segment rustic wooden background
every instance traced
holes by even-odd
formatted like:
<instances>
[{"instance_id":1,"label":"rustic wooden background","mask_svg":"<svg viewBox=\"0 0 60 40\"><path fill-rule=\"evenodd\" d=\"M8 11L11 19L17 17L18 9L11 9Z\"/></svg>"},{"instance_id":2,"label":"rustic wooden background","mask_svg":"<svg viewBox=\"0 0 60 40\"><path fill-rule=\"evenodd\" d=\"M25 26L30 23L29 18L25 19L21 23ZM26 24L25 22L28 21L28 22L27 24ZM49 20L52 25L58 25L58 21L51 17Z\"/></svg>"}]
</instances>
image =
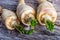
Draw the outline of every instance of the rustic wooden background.
<instances>
[{"instance_id":1,"label":"rustic wooden background","mask_svg":"<svg viewBox=\"0 0 60 40\"><path fill-rule=\"evenodd\" d=\"M1 17L0 20L0 40L60 40L60 0L52 0L49 2L53 2L52 3L56 9L57 11L57 15L58 13L57 19L55 23L55 25L54 32L50 32L46 30L45 26L37 25L35 29L37 31L31 35L20 34L15 30L11 31L7 29L6 28L2 22L1 21ZM0 6L2 6L4 8L11 10L15 12L16 11L17 3L18 5L18 0L0 0ZM32 7L36 10L38 5L38 4L37 0L25 0L26 4L31 6Z\"/></svg>"}]
</instances>

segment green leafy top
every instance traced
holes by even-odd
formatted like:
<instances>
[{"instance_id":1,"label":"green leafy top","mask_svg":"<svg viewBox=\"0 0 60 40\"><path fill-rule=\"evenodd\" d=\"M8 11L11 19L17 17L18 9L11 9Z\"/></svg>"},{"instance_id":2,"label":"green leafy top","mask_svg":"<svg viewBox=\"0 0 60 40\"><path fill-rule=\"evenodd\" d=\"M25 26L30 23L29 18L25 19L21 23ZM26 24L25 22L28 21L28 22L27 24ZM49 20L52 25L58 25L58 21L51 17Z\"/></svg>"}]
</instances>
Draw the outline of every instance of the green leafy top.
<instances>
[{"instance_id":1,"label":"green leafy top","mask_svg":"<svg viewBox=\"0 0 60 40\"><path fill-rule=\"evenodd\" d=\"M36 19L31 19L30 22L31 29L35 29L34 28L36 25L37 24Z\"/></svg>"},{"instance_id":2,"label":"green leafy top","mask_svg":"<svg viewBox=\"0 0 60 40\"><path fill-rule=\"evenodd\" d=\"M14 27L22 34L28 34L28 35L33 33L35 30L33 29L29 30L25 30L23 26L17 25Z\"/></svg>"},{"instance_id":3,"label":"green leafy top","mask_svg":"<svg viewBox=\"0 0 60 40\"><path fill-rule=\"evenodd\" d=\"M35 19L31 19L29 20L30 28L32 29L28 30L25 30L24 27L17 24L16 26L15 24L15 28L22 34L33 34L31 33L35 32L34 28L36 24L36 20Z\"/></svg>"},{"instance_id":4,"label":"green leafy top","mask_svg":"<svg viewBox=\"0 0 60 40\"><path fill-rule=\"evenodd\" d=\"M54 23L48 19L45 19L45 23L46 27L48 30L53 31L54 27Z\"/></svg>"}]
</instances>

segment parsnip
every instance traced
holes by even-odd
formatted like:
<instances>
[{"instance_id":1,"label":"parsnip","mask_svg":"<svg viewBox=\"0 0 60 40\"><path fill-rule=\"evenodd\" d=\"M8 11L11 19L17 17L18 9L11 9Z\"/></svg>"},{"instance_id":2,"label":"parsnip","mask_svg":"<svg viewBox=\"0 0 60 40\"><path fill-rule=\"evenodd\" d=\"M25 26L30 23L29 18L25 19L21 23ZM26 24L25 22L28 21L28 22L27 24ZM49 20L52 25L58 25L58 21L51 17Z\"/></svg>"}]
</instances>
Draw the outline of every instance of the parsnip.
<instances>
[{"instance_id":1,"label":"parsnip","mask_svg":"<svg viewBox=\"0 0 60 40\"><path fill-rule=\"evenodd\" d=\"M42 0L37 0L42 3L38 6L37 14L37 18L39 22L41 25L45 25L44 21L45 19L46 18L53 22L55 22L55 21L57 18L57 13L53 5L49 2L45 0L40 1Z\"/></svg>"},{"instance_id":2,"label":"parsnip","mask_svg":"<svg viewBox=\"0 0 60 40\"><path fill-rule=\"evenodd\" d=\"M2 15L2 19L7 28L7 29L12 30L16 29L15 28L14 26L17 24L19 24L18 20L14 12L11 11L6 9L2 9L2 13L1 17Z\"/></svg>"},{"instance_id":3,"label":"parsnip","mask_svg":"<svg viewBox=\"0 0 60 40\"><path fill-rule=\"evenodd\" d=\"M29 22L30 19L35 19L35 10L31 7L27 5L26 4L24 1L25 0L19 0L19 3L17 9L17 15L20 21L25 25L29 26L30 25Z\"/></svg>"}]
</instances>

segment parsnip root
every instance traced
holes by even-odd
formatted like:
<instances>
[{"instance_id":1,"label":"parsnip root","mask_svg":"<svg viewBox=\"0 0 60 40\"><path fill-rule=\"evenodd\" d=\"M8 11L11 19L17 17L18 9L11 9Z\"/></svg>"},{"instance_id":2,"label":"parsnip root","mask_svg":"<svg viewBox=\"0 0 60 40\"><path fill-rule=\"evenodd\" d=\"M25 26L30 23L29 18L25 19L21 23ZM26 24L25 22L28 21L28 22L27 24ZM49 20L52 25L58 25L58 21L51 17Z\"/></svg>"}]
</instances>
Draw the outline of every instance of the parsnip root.
<instances>
[{"instance_id":1,"label":"parsnip root","mask_svg":"<svg viewBox=\"0 0 60 40\"><path fill-rule=\"evenodd\" d=\"M34 19L35 17L35 10L31 7L25 4L24 0L19 0L19 3L17 7L17 15L19 19L23 24L28 26L29 24L29 22L28 22L30 18Z\"/></svg>"},{"instance_id":2,"label":"parsnip root","mask_svg":"<svg viewBox=\"0 0 60 40\"><path fill-rule=\"evenodd\" d=\"M19 23L17 18L14 12L11 11L6 9L2 9L2 16L1 14L2 18L2 19L7 28L7 29L12 30L16 29L14 27L14 26Z\"/></svg>"},{"instance_id":3,"label":"parsnip root","mask_svg":"<svg viewBox=\"0 0 60 40\"><path fill-rule=\"evenodd\" d=\"M53 22L55 22L57 18L57 14L56 10L53 5L49 2L48 1L45 1L41 2L41 3L38 7L37 14L37 18L38 20L41 25L45 25L44 20L44 18L46 18L52 21Z\"/></svg>"}]
</instances>

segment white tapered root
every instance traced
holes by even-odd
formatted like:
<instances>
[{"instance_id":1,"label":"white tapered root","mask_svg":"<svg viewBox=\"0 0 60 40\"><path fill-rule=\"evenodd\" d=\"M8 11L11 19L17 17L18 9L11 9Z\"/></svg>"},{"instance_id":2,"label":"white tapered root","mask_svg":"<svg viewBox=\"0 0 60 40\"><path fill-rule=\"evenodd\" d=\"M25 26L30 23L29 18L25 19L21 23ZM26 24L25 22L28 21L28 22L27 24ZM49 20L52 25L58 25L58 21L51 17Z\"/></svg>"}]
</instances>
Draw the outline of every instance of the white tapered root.
<instances>
[{"instance_id":1,"label":"white tapered root","mask_svg":"<svg viewBox=\"0 0 60 40\"><path fill-rule=\"evenodd\" d=\"M9 10L5 9L3 9L2 15L2 19L5 24L7 28L7 29L12 30L16 29L14 27L16 22L17 24L18 22L17 18L15 14L15 13Z\"/></svg>"},{"instance_id":2,"label":"white tapered root","mask_svg":"<svg viewBox=\"0 0 60 40\"><path fill-rule=\"evenodd\" d=\"M25 21L28 20L29 18L33 18L34 20L35 16L35 10L31 7L25 4L26 3L21 4L23 3L20 3L17 8L17 15L20 21L25 25L29 25L29 23ZM19 0L23 2L25 0Z\"/></svg>"},{"instance_id":3,"label":"white tapered root","mask_svg":"<svg viewBox=\"0 0 60 40\"><path fill-rule=\"evenodd\" d=\"M20 6L20 4L25 4L25 0L18 0Z\"/></svg>"},{"instance_id":4,"label":"white tapered root","mask_svg":"<svg viewBox=\"0 0 60 40\"><path fill-rule=\"evenodd\" d=\"M39 22L41 25L45 25L44 21L43 23L45 17L46 18L47 18L53 22L55 22L57 18L57 13L54 7L50 2L46 1L42 3L41 2L41 6L40 4L37 11L37 18Z\"/></svg>"}]
</instances>

